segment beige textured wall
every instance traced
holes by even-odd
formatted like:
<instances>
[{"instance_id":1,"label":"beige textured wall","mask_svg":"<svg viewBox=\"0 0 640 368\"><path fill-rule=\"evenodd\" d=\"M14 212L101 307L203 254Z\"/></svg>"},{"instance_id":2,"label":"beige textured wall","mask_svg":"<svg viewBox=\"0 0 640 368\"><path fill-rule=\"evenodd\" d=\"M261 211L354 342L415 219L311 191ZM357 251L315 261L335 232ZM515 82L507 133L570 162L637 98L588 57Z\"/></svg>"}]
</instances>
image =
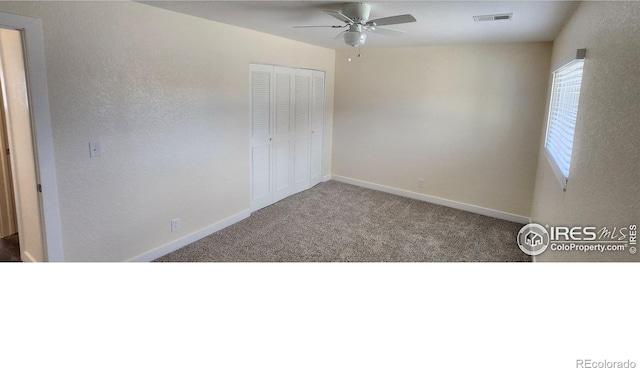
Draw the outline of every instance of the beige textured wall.
<instances>
[{"instance_id":1,"label":"beige textured wall","mask_svg":"<svg viewBox=\"0 0 640 368\"><path fill-rule=\"evenodd\" d=\"M567 190L563 192L544 154L543 142L541 142L535 191L532 208L532 220L538 223L559 226L597 226L621 227L640 223L640 2L583 2L553 44L552 64L557 67L567 57L580 48L587 49L571 165ZM628 253L564 253L547 251L537 258L542 261L565 260L640 260L639 254L632 256Z\"/></svg>"},{"instance_id":2,"label":"beige textured wall","mask_svg":"<svg viewBox=\"0 0 640 368\"><path fill-rule=\"evenodd\" d=\"M5 113L8 139L13 169L14 194L16 192L16 213L19 231L21 256L24 261L42 261L46 259L42 243L41 220L39 214L40 203L38 194L36 190L37 184L31 122L27 95L28 95L25 77L25 65L22 48L22 40L19 32L11 30L0 30L0 53L3 87L6 98Z\"/></svg>"},{"instance_id":3,"label":"beige textured wall","mask_svg":"<svg viewBox=\"0 0 640 368\"><path fill-rule=\"evenodd\" d=\"M364 49L363 56L348 62L349 51L339 51L336 56L336 79L333 152L333 174L528 217L534 187L539 138L541 133L547 89L551 43L451 46L416 48ZM425 188L417 188L418 178L425 178Z\"/></svg>"},{"instance_id":4,"label":"beige textured wall","mask_svg":"<svg viewBox=\"0 0 640 368\"><path fill-rule=\"evenodd\" d=\"M335 51L176 13L134 2L0 2L0 11L42 18L64 248L65 260L127 260L224 219L249 208L249 62L268 63L327 71L327 94L323 175L330 174L334 67ZM102 141L102 157L89 158L88 141ZM181 218L181 232L170 233L170 219Z\"/></svg>"}]
</instances>

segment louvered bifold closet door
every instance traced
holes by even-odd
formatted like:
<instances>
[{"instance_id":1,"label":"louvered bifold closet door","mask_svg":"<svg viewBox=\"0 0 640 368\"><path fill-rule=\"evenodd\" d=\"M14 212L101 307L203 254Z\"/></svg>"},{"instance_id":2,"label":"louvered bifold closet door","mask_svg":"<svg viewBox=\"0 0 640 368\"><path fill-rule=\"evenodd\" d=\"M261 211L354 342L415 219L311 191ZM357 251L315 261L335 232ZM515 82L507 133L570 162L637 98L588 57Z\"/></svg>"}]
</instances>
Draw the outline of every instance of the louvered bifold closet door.
<instances>
[{"instance_id":1,"label":"louvered bifold closet door","mask_svg":"<svg viewBox=\"0 0 640 368\"><path fill-rule=\"evenodd\" d=\"M255 211L290 195L310 188L313 171L313 186L321 181L322 133L324 114L324 72L256 64L250 64L250 102L251 120L250 124L251 144L250 160L251 170L251 210Z\"/></svg>"},{"instance_id":2,"label":"louvered bifold closet door","mask_svg":"<svg viewBox=\"0 0 640 368\"><path fill-rule=\"evenodd\" d=\"M293 143L292 136L293 108L294 96L293 92L295 75L293 69L280 67L275 67L274 71L275 77L275 132L273 144L274 148L274 202L284 198L292 193L293 175Z\"/></svg>"},{"instance_id":3,"label":"louvered bifold closet door","mask_svg":"<svg viewBox=\"0 0 640 368\"><path fill-rule=\"evenodd\" d=\"M310 188L310 159L311 137L311 89L312 71L308 70L296 70L295 78L294 107L293 157L293 192L296 193Z\"/></svg>"},{"instance_id":4,"label":"louvered bifold closet door","mask_svg":"<svg viewBox=\"0 0 640 368\"><path fill-rule=\"evenodd\" d=\"M310 171L310 186L313 186L321 182L322 176L322 149L323 135L325 87L324 85L325 73L320 71L313 71L312 78L311 131L311 148Z\"/></svg>"},{"instance_id":5,"label":"louvered bifold closet door","mask_svg":"<svg viewBox=\"0 0 640 368\"><path fill-rule=\"evenodd\" d=\"M251 146L250 150L251 170L251 210L256 210L273 203L272 178L272 160L271 137L273 116L272 105L273 85L272 81L273 67L260 65L251 65L250 74L250 86L251 96L250 101L251 121L250 126Z\"/></svg>"}]
</instances>

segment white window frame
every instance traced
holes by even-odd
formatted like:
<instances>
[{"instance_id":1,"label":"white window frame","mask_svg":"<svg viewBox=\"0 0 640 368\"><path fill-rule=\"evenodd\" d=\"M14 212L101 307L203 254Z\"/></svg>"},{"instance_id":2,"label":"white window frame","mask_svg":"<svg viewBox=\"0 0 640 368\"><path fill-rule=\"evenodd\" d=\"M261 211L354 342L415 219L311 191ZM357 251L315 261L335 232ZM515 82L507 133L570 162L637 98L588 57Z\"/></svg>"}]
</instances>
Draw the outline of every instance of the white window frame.
<instances>
[{"instance_id":1,"label":"white window frame","mask_svg":"<svg viewBox=\"0 0 640 368\"><path fill-rule=\"evenodd\" d=\"M547 158L555 174L559 179L563 189L566 190L569 176L577 116L584 64L585 49L580 49L577 54L576 58L553 71L552 84L544 146Z\"/></svg>"}]
</instances>

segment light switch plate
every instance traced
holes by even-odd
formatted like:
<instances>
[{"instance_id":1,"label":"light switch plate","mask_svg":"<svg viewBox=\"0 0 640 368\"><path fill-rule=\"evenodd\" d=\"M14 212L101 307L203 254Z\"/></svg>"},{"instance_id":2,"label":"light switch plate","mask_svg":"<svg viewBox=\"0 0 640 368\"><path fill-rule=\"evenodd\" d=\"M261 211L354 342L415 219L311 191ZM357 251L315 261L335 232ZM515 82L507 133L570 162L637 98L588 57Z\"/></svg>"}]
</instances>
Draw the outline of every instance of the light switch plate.
<instances>
[{"instance_id":1,"label":"light switch plate","mask_svg":"<svg viewBox=\"0 0 640 368\"><path fill-rule=\"evenodd\" d=\"M180 229L180 219L178 218L176 218L171 220L171 232L178 232Z\"/></svg>"},{"instance_id":2,"label":"light switch plate","mask_svg":"<svg viewBox=\"0 0 640 368\"><path fill-rule=\"evenodd\" d=\"M90 153L90 157L96 157L101 155L101 146L99 141L91 141L93 142L89 142Z\"/></svg>"}]
</instances>

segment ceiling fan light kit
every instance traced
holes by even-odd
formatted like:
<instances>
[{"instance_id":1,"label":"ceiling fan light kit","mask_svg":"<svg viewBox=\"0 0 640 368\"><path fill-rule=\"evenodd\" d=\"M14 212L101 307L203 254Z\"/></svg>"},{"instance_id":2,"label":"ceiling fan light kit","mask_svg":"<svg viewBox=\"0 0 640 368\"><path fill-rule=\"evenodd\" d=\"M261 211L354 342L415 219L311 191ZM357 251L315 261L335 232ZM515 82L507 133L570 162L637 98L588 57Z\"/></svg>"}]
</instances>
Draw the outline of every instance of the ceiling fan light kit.
<instances>
[{"instance_id":1,"label":"ceiling fan light kit","mask_svg":"<svg viewBox=\"0 0 640 368\"><path fill-rule=\"evenodd\" d=\"M360 46L364 44L366 40L366 34L359 31L348 31L344 33L344 40L346 44L351 46L354 47Z\"/></svg>"},{"instance_id":2,"label":"ceiling fan light kit","mask_svg":"<svg viewBox=\"0 0 640 368\"><path fill-rule=\"evenodd\" d=\"M382 26L415 22L415 18L409 14L399 15L369 20L371 5L359 2L357 3L349 3L343 4L341 11L325 10L325 13L343 22L343 25L321 26L315 26L315 27L348 28L348 29L339 34L336 38L343 37L345 44L354 47L362 46L366 41L367 35L363 31L385 35L401 35L406 32L398 30L380 27ZM301 26L296 28L314 27L314 26Z\"/></svg>"}]
</instances>

